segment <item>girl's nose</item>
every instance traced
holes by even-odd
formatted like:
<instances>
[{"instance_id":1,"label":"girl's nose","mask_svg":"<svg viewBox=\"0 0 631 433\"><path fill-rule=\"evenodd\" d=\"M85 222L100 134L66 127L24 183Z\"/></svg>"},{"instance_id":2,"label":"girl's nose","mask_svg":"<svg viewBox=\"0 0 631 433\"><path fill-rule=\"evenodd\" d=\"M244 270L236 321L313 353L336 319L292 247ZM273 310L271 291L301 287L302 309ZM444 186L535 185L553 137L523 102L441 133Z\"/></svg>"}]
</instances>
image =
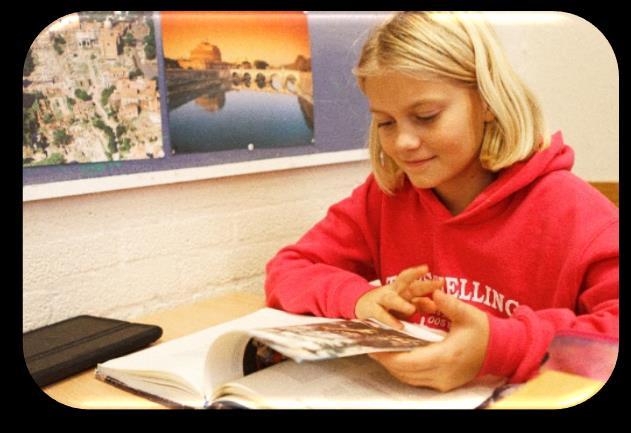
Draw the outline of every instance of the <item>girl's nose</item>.
<instances>
[{"instance_id":1,"label":"girl's nose","mask_svg":"<svg viewBox=\"0 0 631 433\"><path fill-rule=\"evenodd\" d=\"M397 134L395 143L397 148L402 151L413 150L420 146L421 142L419 135L415 131L400 129Z\"/></svg>"}]
</instances>

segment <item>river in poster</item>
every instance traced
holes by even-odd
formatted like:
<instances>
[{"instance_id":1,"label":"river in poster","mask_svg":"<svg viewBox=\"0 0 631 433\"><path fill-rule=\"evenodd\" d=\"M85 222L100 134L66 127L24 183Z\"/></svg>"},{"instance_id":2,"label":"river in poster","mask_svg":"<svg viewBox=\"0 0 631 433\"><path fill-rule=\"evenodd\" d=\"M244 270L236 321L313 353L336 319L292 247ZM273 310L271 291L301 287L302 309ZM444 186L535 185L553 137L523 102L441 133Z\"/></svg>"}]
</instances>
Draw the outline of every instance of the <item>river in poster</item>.
<instances>
[{"instance_id":1,"label":"river in poster","mask_svg":"<svg viewBox=\"0 0 631 433\"><path fill-rule=\"evenodd\" d=\"M228 150L304 146L313 144L313 91L309 39L306 16L302 13L270 13L207 12L180 14L161 13L164 48L164 61L168 98L168 118L170 142L173 154L179 154Z\"/></svg>"}]
</instances>

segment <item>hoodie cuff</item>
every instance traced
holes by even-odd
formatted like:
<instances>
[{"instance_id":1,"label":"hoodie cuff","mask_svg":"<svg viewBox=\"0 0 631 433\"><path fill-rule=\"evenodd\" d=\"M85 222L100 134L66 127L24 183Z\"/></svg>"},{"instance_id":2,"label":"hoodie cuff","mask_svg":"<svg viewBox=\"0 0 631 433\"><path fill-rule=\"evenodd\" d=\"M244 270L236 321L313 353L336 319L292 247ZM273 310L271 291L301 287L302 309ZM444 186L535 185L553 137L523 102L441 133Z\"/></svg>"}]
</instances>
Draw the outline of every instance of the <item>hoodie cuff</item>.
<instances>
[{"instance_id":1,"label":"hoodie cuff","mask_svg":"<svg viewBox=\"0 0 631 433\"><path fill-rule=\"evenodd\" d=\"M500 376L509 377L513 375L526 354L527 348L527 329L526 324L518 320L509 318L499 318L488 314L490 335L486 355L483 365L477 377L480 377L488 374Z\"/></svg>"}]
</instances>

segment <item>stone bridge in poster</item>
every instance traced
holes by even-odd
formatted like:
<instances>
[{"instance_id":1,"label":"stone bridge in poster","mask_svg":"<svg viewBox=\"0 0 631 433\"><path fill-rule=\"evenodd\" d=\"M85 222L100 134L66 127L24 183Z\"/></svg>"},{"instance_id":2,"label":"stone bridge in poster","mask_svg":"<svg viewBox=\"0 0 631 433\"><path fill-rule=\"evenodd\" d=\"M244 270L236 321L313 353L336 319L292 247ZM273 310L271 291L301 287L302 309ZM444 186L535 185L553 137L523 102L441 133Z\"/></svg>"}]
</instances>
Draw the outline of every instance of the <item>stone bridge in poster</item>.
<instances>
[{"instance_id":1,"label":"stone bridge in poster","mask_svg":"<svg viewBox=\"0 0 631 433\"><path fill-rule=\"evenodd\" d=\"M312 73L288 69L229 69L231 81L240 83L245 81L249 81L254 85L258 85L262 88L270 86L274 91L280 93L287 93L294 94L301 97L310 103L313 103Z\"/></svg>"},{"instance_id":2,"label":"stone bridge in poster","mask_svg":"<svg viewBox=\"0 0 631 433\"><path fill-rule=\"evenodd\" d=\"M221 92L237 88L248 88L256 91L271 92L296 95L304 106L313 106L313 95L312 76L311 72L281 69L224 69L202 70L178 69L167 69L166 74L169 106L169 110L173 110L183 104L203 93L212 92Z\"/></svg>"}]
</instances>

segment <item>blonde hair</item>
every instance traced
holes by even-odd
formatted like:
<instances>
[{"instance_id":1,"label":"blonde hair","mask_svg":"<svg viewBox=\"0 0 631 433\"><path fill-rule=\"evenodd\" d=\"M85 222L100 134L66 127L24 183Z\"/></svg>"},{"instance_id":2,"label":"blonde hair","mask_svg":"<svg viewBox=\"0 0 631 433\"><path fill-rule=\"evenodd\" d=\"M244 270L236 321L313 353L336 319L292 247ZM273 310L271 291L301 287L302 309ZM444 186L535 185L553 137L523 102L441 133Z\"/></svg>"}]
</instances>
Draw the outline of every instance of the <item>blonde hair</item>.
<instances>
[{"instance_id":1,"label":"blonde hair","mask_svg":"<svg viewBox=\"0 0 631 433\"><path fill-rule=\"evenodd\" d=\"M399 12L372 31L362 50L358 64L353 71L363 91L364 78L395 70L415 77L454 80L477 88L483 101L496 118L486 124L479 157L483 167L494 172L530 157L533 153L546 147L548 141L544 139L544 122L541 110L534 96L512 69L493 31L479 13L465 12ZM396 163L383 152L379 139L375 122L371 121L368 143L372 167L377 181L382 190L392 195L403 183L403 173Z\"/></svg>"}]
</instances>

